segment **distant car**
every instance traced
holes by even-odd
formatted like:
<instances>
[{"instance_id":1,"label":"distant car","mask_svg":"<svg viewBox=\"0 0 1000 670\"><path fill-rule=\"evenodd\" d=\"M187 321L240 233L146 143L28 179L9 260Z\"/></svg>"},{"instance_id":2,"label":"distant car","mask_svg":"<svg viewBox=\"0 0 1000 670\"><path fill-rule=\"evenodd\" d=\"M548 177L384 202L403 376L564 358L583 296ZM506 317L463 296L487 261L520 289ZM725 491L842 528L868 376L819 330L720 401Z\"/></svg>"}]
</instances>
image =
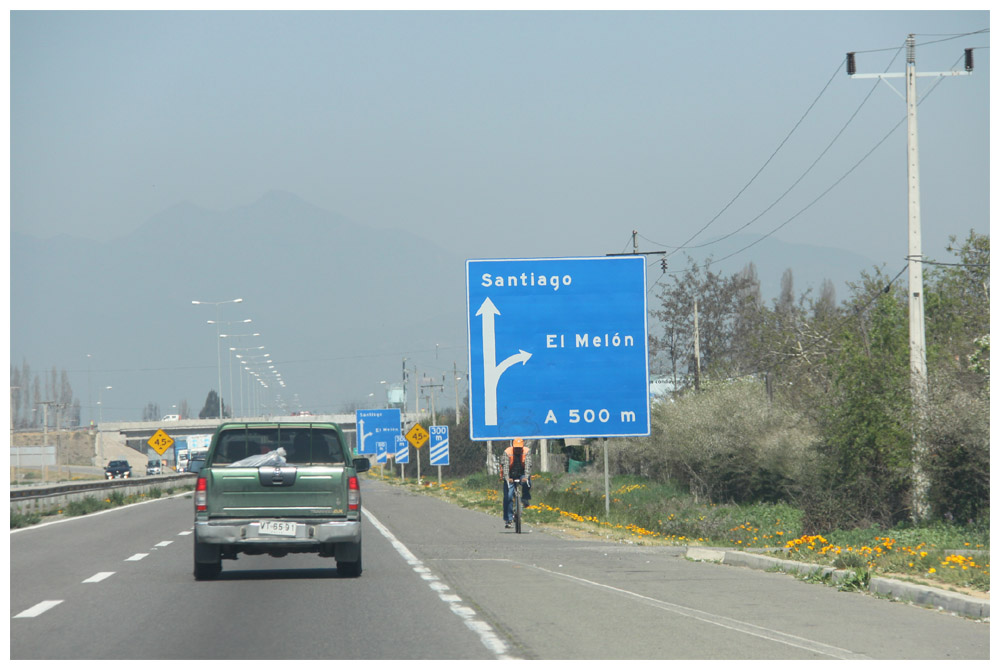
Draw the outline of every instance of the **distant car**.
<instances>
[{"instance_id":1,"label":"distant car","mask_svg":"<svg viewBox=\"0 0 1000 670\"><path fill-rule=\"evenodd\" d=\"M146 473L148 475L158 475L162 474L161 460L157 459L158 460L149 460L147 464Z\"/></svg>"},{"instance_id":2,"label":"distant car","mask_svg":"<svg viewBox=\"0 0 1000 670\"><path fill-rule=\"evenodd\" d=\"M300 411L294 412L293 411L292 416L312 416L311 412L307 410L302 410Z\"/></svg>"},{"instance_id":3,"label":"distant car","mask_svg":"<svg viewBox=\"0 0 1000 670\"><path fill-rule=\"evenodd\" d=\"M106 479L123 478L131 478L132 470L131 466L127 460L111 460L105 469L105 475Z\"/></svg>"},{"instance_id":4,"label":"distant car","mask_svg":"<svg viewBox=\"0 0 1000 670\"><path fill-rule=\"evenodd\" d=\"M171 421L178 421L180 420L180 416L175 414L170 414L172 415L166 415L160 420L164 422Z\"/></svg>"},{"instance_id":5,"label":"distant car","mask_svg":"<svg viewBox=\"0 0 1000 670\"><path fill-rule=\"evenodd\" d=\"M190 460L187 467L187 472L198 474L204 466L206 461L204 457L203 457Z\"/></svg>"}]
</instances>

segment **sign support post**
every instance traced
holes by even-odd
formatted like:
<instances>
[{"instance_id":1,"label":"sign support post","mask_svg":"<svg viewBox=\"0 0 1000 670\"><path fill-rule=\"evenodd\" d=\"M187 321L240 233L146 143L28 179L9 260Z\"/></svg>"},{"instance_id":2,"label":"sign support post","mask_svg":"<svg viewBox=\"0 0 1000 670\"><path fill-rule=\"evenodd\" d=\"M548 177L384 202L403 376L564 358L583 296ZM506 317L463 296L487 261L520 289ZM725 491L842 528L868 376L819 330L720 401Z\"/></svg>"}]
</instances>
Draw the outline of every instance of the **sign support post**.
<instances>
[{"instance_id":1,"label":"sign support post","mask_svg":"<svg viewBox=\"0 0 1000 670\"><path fill-rule=\"evenodd\" d=\"M420 465L420 454L419 449L426 443L429 438L429 433L417 422L406 434L406 440L417 449L417 480L418 486L421 482Z\"/></svg>"},{"instance_id":2,"label":"sign support post","mask_svg":"<svg viewBox=\"0 0 1000 670\"><path fill-rule=\"evenodd\" d=\"M603 438L604 456L604 474L605 496L606 519L610 514L610 497L609 474L608 442L606 437Z\"/></svg>"}]
</instances>

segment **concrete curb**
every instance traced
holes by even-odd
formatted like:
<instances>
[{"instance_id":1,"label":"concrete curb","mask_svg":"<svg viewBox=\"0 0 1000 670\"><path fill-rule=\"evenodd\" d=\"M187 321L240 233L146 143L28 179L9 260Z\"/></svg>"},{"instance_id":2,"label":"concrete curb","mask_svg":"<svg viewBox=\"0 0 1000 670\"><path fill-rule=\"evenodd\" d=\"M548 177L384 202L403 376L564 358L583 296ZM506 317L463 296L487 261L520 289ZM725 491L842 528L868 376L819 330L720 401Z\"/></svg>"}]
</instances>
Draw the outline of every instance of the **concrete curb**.
<instances>
[{"instance_id":1,"label":"concrete curb","mask_svg":"<svg viewBox=\"0 0 1000 670\"><path fill-rule=\"evenodd\" d=\"M881 577L872 576L868 588L869 592L977 619L989 620L989 600L952 592L939 588ZM738 551L700 547L688 547L686 557L693 560L718 562L723 564L761 570L773 570L804 575L815 575L825 578L829 577L836 584L855 576L852 570L838 570L830 567Z\"/></svg>"}]
</instances>

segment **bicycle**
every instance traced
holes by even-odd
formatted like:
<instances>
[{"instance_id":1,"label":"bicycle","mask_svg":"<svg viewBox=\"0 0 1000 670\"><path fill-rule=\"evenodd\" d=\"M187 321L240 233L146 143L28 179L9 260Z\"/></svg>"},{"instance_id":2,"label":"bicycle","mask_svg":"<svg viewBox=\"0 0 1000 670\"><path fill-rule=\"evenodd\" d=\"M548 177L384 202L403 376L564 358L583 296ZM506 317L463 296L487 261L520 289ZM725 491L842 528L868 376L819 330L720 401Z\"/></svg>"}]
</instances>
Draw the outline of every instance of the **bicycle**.
<instances>
[{"instance_id":1,"label":"bicycle","mask_svg":"<svg viewBox=\"0 0 1000 670\"><path fill-rule=\"evenodd\" d=\"M521 532L522 495L521 478L516 479L512 480L513 492L513 498L512 502L515 532L520 534Z\"/></svg>"}]
</instances>

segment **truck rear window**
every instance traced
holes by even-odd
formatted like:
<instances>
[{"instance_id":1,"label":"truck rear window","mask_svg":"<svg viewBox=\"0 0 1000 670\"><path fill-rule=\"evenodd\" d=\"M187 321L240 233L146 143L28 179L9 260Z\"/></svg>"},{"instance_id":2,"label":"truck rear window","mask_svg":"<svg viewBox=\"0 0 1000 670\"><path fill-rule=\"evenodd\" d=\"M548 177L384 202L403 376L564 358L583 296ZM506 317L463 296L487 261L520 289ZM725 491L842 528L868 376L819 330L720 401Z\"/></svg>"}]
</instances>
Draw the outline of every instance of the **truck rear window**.
<instances>
[{"instance_id":1,"label":"truck rear window","mask_svg":"<svg viewBox=\"0 0 1000 670\"><path fill-rule=\"evenodd\" d=\"M255 428L227 431L221 434L211 459L211 465L229 465L253 456L264 455L282 448L284 461L293 465L324 464L341 464L345 462L344 450L337 432L333 430L307 427L299 428L278 428Z\"/></svg>"}]
</instances>

